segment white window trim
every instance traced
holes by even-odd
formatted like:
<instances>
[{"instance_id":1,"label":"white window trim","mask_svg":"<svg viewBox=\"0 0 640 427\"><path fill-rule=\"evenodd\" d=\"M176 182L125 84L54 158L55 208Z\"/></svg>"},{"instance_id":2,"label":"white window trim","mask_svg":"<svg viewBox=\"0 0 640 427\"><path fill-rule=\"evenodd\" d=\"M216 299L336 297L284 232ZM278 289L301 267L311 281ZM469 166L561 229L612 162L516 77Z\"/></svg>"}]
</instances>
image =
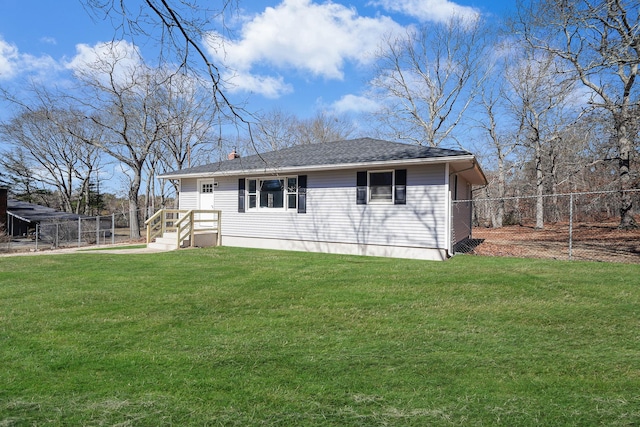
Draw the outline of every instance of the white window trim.
<instances>
[{"instance_id":1,"label":"white window trim","mask_svg":"<svg viewBox=\"0 0 640 427\"><path fill-rule=\"evenodd\" d=\"M247 212L252 211L275 212L279 212L288 211L297 213L298 205L298 190L299 184L298 175L288 175L286 176L265 176L246 178L246 198L245 203ZM283 207L276 208L262 207L260 205L260 185L261 181L266 181L269 180L283 180ZM288 191L287 180L295 177L296 181L296 191L292 192ZM292 194L295 195L296 206L291 208L288 207L288 196ZM255 193L249 193L249 181L256 181L256 189ZM256 196L256 207L250 207L249 199L252 194Z\"/></svg>"},{"instance_id":2,"label":"white window trim","mask_svg":"<svg viewBox=\"0 0 640 427\"><path fill-rule=\"evenodd\" d=\"M367 203L375 205L393 205L395 202L395 184L396 178L394 169L385 170L367 170ZM391 191L391 198L384 200L375 200L371 198L371 173L375 174L380 173L391 173L392 178Z\"/></svg>"}]
</instances>

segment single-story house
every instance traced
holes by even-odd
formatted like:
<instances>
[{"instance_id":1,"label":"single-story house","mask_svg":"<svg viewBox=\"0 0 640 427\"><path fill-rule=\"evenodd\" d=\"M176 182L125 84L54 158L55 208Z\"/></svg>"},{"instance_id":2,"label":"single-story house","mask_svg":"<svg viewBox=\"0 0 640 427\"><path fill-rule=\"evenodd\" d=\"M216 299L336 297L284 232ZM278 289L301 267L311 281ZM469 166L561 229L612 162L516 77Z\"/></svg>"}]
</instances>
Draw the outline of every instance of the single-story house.
<instances>
[{"instance_id":1,"label":"single-story house","mask_svg":"<svg viewBox=\"0 0 640 427\"><path fill-rule=\"evenodd\" d=\"M451 257L455 243L471 237L471 203L454 203L455 200L471 200L471 186L486 184L486 179L474 155L466 151L411 145L368 138L296 146L266 153L244 157L230 155L228 160L163 174L161 178L179 181L179 209L213 209L221 211L221 236L223 245L230 246L441 260Z\"/></svg>"}]
</instances>

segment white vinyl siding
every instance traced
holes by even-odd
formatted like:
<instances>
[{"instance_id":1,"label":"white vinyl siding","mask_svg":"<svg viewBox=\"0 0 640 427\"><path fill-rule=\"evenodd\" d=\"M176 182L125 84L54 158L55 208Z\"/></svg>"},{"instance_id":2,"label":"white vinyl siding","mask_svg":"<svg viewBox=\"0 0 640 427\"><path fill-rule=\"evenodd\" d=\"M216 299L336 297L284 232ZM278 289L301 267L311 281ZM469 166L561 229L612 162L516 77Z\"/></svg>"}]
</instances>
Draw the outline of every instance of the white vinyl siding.
<instances>
[{"instance_id":1,"label":"white vinyl siding","mask_svg":"<svg viewBox=\"0 0 640 427\"><path fill-rule=\"evenodd\" d=\"M216 209L222 210L222 229L223 243L226 236L318 242L429 248L444 248L446 231L446 202L445 165L407 167L407 205L379 204L356 205L356 169L319 172L308 172L307 177L307 212L301 215L294 210L248 210L242 213L238 213L238 176L216 178L218 185L216 189ZM180 202L181 209L189 209L194 199L191 195L181 193ZM189 188L191 180L182 179L182 183Z\"/></svg>"},{"instance_id":2,"label":"white vinyl siding","mask_svg":"<svg viewBox=\"0 0 640 427\"><path fill-rule=\"evenodd\" d=\"M179 203L179 208L185 210L198 209L199 198L198 189L197 178L191 179L182 179L180 184Z\"/></svg>"}]
</instances>

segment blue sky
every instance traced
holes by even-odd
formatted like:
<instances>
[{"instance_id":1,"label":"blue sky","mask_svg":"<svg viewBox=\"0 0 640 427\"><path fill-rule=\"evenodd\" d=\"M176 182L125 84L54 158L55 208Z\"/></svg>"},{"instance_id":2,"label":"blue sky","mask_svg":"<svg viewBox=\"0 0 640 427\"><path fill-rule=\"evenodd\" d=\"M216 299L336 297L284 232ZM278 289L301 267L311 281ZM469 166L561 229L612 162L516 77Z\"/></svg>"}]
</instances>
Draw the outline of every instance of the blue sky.
<instances>
[{"instance_id":1,"label":"blue sky","mask_svg":"<svg viewBox=\"0 0 640 427\"><path fill-rule=\"evenodd\" d=\"M248 111L264 111L275 107L306 117L320 110L347 113L365 111L373 105L365 95L366 83L371 76L372 54L383 35L403 30L412 25L429 24L443 20L452 14L480 14L490 20L497 20L514 5L511 0L337 0L331 2L316 0L240 0L241 9L232 23L234 37L225 40L224 55L212 48L209 53L227 65L226 72L232 84L227 89L232 99L238 102L246 100ZM111 22L93 20L78 0L0 0L0 86L9 88L29 77L57 83L68 77L73 69L103 44L111 41L114 35ZM153 63L155 51L146 51L144 46L138 46L146 60Z\"/></svg>"}]
</instances>

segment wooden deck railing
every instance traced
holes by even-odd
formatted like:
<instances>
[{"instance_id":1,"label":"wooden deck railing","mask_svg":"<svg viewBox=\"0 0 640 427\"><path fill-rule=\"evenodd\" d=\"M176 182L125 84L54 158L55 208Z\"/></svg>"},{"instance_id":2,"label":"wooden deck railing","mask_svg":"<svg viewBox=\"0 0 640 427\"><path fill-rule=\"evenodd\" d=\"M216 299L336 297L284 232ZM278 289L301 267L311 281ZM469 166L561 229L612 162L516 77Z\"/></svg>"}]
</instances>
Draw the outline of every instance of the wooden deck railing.
<instances>
[{"instance_id":1,"label":"wooden deck railing","mask_svg":"<svg viewBox=\"0 0 640 427\"><path fill-rule=\"evenodd\" d=\"M177 233L177 247L179 248L182 242L188 238L191 246L194 246L195 234L215 231L217 235L216 245L221 245L221 211L217 210L190 210L162 209L157 212L145 222L146 228L146 239L148 244L155 238L162 236L166 233Z\"/></svg>"}]
</instances>

